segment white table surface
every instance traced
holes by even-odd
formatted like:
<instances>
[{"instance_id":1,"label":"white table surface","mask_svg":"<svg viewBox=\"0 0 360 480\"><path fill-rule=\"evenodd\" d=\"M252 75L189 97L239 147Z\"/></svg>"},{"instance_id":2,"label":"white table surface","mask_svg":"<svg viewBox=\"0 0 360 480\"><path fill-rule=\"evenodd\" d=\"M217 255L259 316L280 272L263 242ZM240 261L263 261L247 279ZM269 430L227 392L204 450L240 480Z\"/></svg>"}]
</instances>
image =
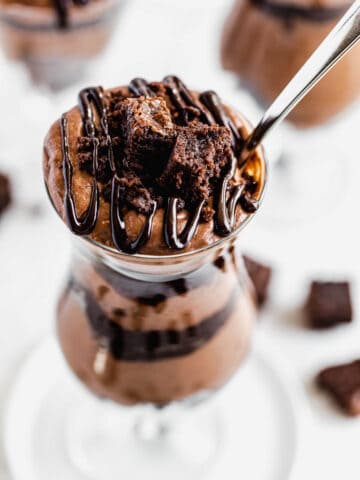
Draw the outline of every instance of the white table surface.
<instances>
[{"instance_id":1,"label":"white table surface","mask_svg":"<svg viewBox=\"0 0 360 480\"><path fill-rule=\"evenodd\" d=\"M359 279L359 185L360 110L354 107L339 124L329 126L323 135L324 149L321 153L326 168L326 153L335 145L339 152L339 162L346 160L346 183L334 194L342 200L336 200L315 219L283 226L269 220L265 211L260 213L244 233L241 240L246 251L273 265L275 269L271 301L261 316L257 334L293 373L302 392L301 401L308 420L304 440L304 452L297 478L358 480L360 476L360 420L346 418L312 386L313 377L321 367L360 356ZM41 154L43 137L49 125L62 111L75 102L78 85L50 100L44 94L31 88L20 68L11 67L0 56L0 101L1 109L0 132L0 169L10 172L15 183L15 204L0 221L0 314L2 329L0 344L0 412L4 411L8 392L18 368L31 348L53 329L55 301L67 267L70 248L67 232L48 205L41 178ZM177 73L189 84L202 89L215 89L254 121L260 117L254 103L246 93L234 90L235 80L220 70L218 59L218 40L222 21L231 0L181 0L130 0L125 9L112 45L93 70L86 83L112 85L127 83L132 77L140 75L152 79L159 79L167 73ZM310 331L304 327L299 312L309 280L313 278L350 278L353 282L353 296L355 304L354 322L350 325L323 332ZM0 480L9 480L4 455L0 454ZM31 207L40 204L43 214L38 217L31 216ZM270 179L268 197L272 194L272 183Z\"/></svg>"}]
</instances>

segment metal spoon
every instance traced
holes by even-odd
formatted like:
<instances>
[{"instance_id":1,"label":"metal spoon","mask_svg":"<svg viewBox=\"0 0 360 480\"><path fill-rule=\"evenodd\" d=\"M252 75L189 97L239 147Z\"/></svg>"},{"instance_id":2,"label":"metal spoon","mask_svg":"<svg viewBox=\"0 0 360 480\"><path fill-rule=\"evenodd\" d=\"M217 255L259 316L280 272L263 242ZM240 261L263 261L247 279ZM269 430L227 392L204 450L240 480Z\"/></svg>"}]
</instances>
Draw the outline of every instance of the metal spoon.
<instances>
[{"instance_id":1,"label":"metal spoon","mask_svg":"<svg viewBox=\"0 0 360 480\"><path fill-rule=\"evenodd\" d=\"M270 130L284 119L303 98L329 71L357 42L360 38L360 0L356 0L328 35L282 91L267 110L258 124L246 141L241 154L242 163L245 163L247 157L259 144Z\"/></svg>"}]
</instances>

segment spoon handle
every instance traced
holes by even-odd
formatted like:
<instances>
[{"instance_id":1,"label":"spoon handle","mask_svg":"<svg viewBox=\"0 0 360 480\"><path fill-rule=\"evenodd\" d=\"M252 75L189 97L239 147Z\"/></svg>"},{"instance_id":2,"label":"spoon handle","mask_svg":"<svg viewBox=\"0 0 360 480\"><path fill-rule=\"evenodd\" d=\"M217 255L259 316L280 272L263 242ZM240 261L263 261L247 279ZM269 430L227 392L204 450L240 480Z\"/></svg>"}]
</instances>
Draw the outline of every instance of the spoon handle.
<instances>
[{"instance_id":1,"label":"spoon handle","mask_svg":"<svg viewBox=\"0 0 360 480\"><path fill-rule=\"evenodd\" d=\"M360 39L360 0L356 0L332 30L297 73L277 97L267 110L261 120L248 139L244 148L245 152L250 152L257 147L269 130L282 120L317 83L347 52Z\"/></svg>"}]
</instances>

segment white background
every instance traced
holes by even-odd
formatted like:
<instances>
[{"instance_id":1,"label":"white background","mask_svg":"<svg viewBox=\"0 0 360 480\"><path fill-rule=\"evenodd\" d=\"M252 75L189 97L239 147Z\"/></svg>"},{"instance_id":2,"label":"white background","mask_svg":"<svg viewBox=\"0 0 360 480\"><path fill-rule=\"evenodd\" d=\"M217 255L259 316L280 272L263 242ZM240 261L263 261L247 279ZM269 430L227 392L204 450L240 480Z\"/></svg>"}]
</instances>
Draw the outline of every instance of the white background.
<instances>
[{"instance_id":1,"label":"white background","mask_svg":"<svg viewBox=\"0 0 360 480\"><path fill-rule=\"evenodd\" d=\"M271 301L259 320L258 335L293 373L301 392L301 405L308 419L303 441L304 452L301 461L299 478L354 479L360 479L360 420L345 418L313 385L313 378L321 367L360 356L360 329L358 309L359 285L359 160L360 114L356 106L336 123L326 127L326 131L316 132L316 149L308 151L304 163L306 167L299 178L301 188L314 203L314 210L306 210L306 217L294 222L280 222L281 212L274 216L267 206L274 194L275 183L270 180L264 208L244 233L241 240L245 250L274 266ZM42 140L50 123L76 101L77 86L59 96L50 98L43 92L33 90L19 68L11 67L0 56L0 168L10 173L15 184L16 205L0 220L0 410L4 411L8 392L17 370L31 348L53 329L55 301L66 270L70 248L66 230L49 207L42 184L41 163ZM235 90L236 80L220 70L218 56L218 44L222 21L229 7L229 0L130 0L124 9L115 40L103 57L94 68L86 83L110 86L127 83L132 77L141 76L156 80L174 72L195 88L215 90L255 122L260 114L248 94ZM323 332L314 332L306 329L300 310L309 280L313 278L348 278L352 280L355 313L353 324ZM335 152L337 161L332 182L328 188L320 173L335 166L326 158ZM316 208L318 194L325 189L330 191L329 201ZM0 479L8 480L5 458L0 457ZM317 176L318 191L309 180L312 162L318 162L313 174ZM39 204L43 215L33 218L30 210ZM277 146L278 137L274 134L273 145Z\"/></svg>"}]
</instances>

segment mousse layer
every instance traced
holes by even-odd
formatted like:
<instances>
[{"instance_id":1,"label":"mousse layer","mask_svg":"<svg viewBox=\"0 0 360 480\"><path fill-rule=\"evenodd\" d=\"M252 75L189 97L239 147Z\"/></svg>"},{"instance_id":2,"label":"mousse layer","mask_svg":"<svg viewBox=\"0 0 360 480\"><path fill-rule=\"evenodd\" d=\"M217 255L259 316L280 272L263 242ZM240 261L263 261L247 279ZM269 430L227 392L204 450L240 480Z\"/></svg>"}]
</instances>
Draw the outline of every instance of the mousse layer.
<instances>
[{"instance_id":1,"label":"mousse layer","mask_svg":"<svg viewBox=\"0 0 360 480\"><path fill-rule=\"evenodd\" d=\"M152 284L153 292L144 292L145 282L131 280L131 289L127 290L120 285L126 285L126 278L118 274L118 284L111 282L101 269L78 263L74 269L76 273L60 301L58 312L58 333L64 354L73 371L94 393L124 404L153 403L160 405L220 388L236 371L248 350L253 325L256 314L253 297L246 278L239 279L237 267L228 253L215 265L207 265L200 271L190 275L188 284L182 287L171 282Z\"/></svg>"}]
</instances>

